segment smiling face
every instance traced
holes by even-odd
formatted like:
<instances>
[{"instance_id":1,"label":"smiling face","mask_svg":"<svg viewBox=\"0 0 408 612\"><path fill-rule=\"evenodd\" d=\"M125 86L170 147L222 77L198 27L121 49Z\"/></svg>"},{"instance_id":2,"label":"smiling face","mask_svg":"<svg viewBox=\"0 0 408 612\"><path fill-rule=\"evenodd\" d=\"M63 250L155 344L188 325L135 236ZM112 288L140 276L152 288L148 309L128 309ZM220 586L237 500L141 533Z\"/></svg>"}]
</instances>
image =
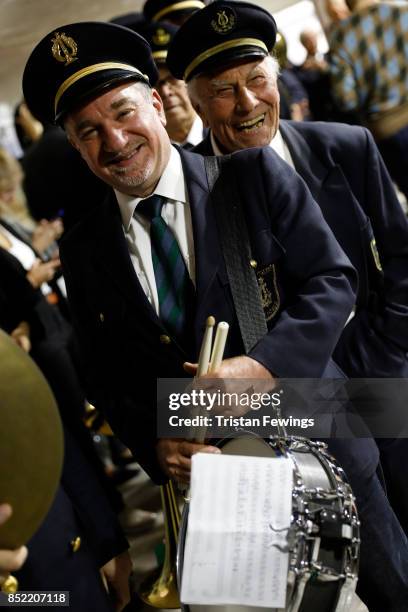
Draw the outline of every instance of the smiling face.
<instances>
[{"instance_id":1,"label":"smiling face","mask_svg":"<svg viewBox=\"0 0 408 612\"><path fill-rule=\"evenodd\" d=\"M260 60L246 61L211 75L200 75L189 84L189 92L195 109L202 119L206 127L210 127L223 152L231 152L247 148L269 145L277 130L279 121L279 95L277 85L277 64L270 56Z\"/></svg>"},{"instance_id":2,"label":"smiling face","mask_svg":"<svg viewBox=\"0 0 408 612\"><path fill-rule=\"evenodd\" d=\"M175 136L178 131L186 132L187 136L196 116L190 100L185 82L181 80L174 78L166 67L159 66L159 79L155 86L162 99L166 120L166 127L169 134L172 139L177 140Z\"/></svg>"},{"instance_id":3,"label":"smiling face","mask_svg":"<svg viewBox=\"0 0 408 612\"><path fill-rule=\"evenodd\" d=\"M120 192L140 197L150 194L157 183L167 163L170 153L170 144L165 128L165 119L162 103L158 93L139 83L123 84L109 91L69 114L64 125L70 142L79 152L94 174Z\"/></svg>"}]
</instances>

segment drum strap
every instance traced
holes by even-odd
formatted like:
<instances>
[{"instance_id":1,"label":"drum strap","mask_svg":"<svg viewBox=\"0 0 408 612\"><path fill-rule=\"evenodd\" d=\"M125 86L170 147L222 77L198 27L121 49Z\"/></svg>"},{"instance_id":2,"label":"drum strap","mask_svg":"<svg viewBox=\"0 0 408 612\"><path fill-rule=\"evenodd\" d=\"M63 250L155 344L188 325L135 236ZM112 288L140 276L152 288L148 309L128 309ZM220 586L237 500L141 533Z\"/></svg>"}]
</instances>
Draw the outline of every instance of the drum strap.
<instances>
[{"instance_id":1,"label":"drum strap","mask_svg":"<svg viewBox=\"0 0 408 612\"><path fill-rule=\"evenodd\" d=\"M251 265L252 261L251 248L247 226L241 201L233 172L230 154L222 157L205 157L204 159L208 182L221 241L222 249L234 304L246 353L250 351L255 345L268 331L255 270Z\"/></svg>"}]
</instances>

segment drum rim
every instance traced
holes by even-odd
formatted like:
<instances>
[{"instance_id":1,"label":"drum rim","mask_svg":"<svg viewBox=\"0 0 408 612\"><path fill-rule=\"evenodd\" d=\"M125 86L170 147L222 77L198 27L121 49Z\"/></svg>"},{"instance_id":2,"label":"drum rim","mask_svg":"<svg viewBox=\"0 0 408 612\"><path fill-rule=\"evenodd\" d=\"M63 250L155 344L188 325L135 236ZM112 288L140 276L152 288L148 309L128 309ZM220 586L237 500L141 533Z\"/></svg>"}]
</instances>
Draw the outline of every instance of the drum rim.
<instances>
[{"instance_id":1,"label":"drum rim","mask_svg":"<svg viewBox=\"0 0 408 612\"><path fill-rule=\"evenodd\" d=\"M295 475L302 481L301 473L293 455L300 452L290 448L290 444L294 443L303 444L307 452L312 454L317 460L327 476L331 489L341 500L339 511L343 511L346 500L340 495L337 476L349 491L353 499L352 492L345 473L334 458L326 450L327 446L322 442L316 442L306 438L294 437L270 436L269 441L248 430L241 430L239 436L232 434L220 440L215 445L222 449L228 442L240 437L248 437L259 440L264 445L269 446L273 450L273 443L281 442L282 455L291 459ZM188 525L189 503L185 502L180 523L179 542L176 561L178 591L181 592L181 576L184 563L184 552ZM358 569L358 558L354 562L351 573L339 584L334 611L340 599L343 589L348 587L350 580L356 580ZM299 583L302 576L299 577L291 566L291 558L304 559L306 546L299 557L293 552L289 559L288 580L291 573L296 577L290 597L292 601L299 587ZM358 533L358 519L355 504L351 511L350 524ZM342 559L342 565L346 574L347 565L348 549L351 549L351 544L345 544ZM189 605L181 603L181 609L185 612L191 611ZM294 502L292 498L292 514L291 529L294 524L293 520ZM310 573L307 577L305 589L309 584ZM352 524L355 518L357 522L357 526ZM357 544L357 555L359 550ZM291 605L290 600L287 605Z\"/></svg>"}]
</instances>

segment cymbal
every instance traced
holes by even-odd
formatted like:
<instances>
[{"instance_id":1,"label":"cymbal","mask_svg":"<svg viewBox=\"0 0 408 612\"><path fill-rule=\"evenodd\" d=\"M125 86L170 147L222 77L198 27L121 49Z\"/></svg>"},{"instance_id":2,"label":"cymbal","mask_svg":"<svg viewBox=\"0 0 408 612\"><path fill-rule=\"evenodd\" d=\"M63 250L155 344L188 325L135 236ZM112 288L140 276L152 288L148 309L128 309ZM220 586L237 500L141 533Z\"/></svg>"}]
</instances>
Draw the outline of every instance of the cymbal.
<instances>
[{"instance_id":1,"label":"cymbal","mask_svg":"<svg viewBox=\"0 0 408 612\"><path fill-rule=\"evenodd\" d=\"M0 330L0 503L9 503L13 508L13 515L0 528L0 548L16 548L27 542L40 526L48 511L54 498L61 474L63 455L63 431L55 399L43 375L29 356L13 342L9 336Z\"/></svg>"}]
</instances>

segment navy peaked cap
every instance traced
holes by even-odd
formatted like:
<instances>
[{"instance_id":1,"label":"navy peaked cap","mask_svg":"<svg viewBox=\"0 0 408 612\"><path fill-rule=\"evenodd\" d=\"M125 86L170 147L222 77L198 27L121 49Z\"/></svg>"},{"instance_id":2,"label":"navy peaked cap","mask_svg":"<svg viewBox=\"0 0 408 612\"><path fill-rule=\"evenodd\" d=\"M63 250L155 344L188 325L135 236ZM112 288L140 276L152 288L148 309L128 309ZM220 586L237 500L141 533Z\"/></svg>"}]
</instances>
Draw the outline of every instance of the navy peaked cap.
<instances>
[{"instance_id":1,"label":"navy peaked cap","mask_svg":"<svg viewBox=\"0 0 408 612\"><path fill-rule=\"evenodd\" d=\"M167 57L167 66L175 78L188 80L199 74L213 70L241 58L260 56L267 56L273 48L276 38L276 22L270 13L257 5L238 0L216 0L203 9L193 14L179 29L172 40Z\"/></svg>"},{"instance_id":2,"label":"navy peaked cap","mask_svg":"<svg viewBox=\"0 0 408 612\"><path fill-rule=\"evenodd\" d=\"M66 113L107 89L127 81L140 81L151 85L156 82L158 75L149 46L145 39L135 32L123 26L102 22L83 22L65 25L55 29L42 39L32 52L27 62L23 76L23 94L32 113L43 122L59 122Z\"/></svg>"},{"instance_id":3,"label":"navy peaked cap","mask_svg":"<svg viewBox=\"0 0 408 612\"><path fill-rule=\"evenodd\" d=\"M202 9L205 5L204 0L146 0L143 9L143 14L148 21L153 21L170 20L182 16L187 16L198 10Z\"/></svg>"},{"instance_id":4,"label":"navy peaked cap","mask_svg":"<svg viewBox=\"0 0 408 612\"><path fill-rule=\"evenodd\" d=\"M166 63L168 50L171 41L179 27L168 22L151 22L146 24L140 29L140 33L148 42L152 51L152 55L156 65L162 65Z\"/></svg>"}]
</instances>

